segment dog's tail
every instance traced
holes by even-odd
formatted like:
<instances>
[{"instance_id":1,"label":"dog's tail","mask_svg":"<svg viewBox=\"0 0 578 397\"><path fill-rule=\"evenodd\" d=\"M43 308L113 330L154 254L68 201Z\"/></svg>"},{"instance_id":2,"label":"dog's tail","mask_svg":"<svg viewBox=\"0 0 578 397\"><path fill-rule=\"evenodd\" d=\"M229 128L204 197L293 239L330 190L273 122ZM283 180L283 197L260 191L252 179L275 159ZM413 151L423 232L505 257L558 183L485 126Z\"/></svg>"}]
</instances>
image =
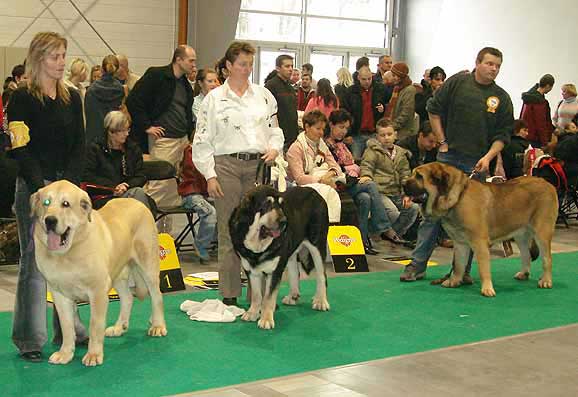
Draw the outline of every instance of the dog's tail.
<instances>
[{"instance_id":1,"label":"dog's tail","mask_svg":"<svg viewBox=\"0 0 578 397\"><path fill-rule=\"evenodd\" d=\"M134 282L135 285L133 291L133 295L137 297L141 301L145 299L149 294L145 281L138 268L139 267L132 265L130 272L130 277Z\"/></svg>"}]
</instances>

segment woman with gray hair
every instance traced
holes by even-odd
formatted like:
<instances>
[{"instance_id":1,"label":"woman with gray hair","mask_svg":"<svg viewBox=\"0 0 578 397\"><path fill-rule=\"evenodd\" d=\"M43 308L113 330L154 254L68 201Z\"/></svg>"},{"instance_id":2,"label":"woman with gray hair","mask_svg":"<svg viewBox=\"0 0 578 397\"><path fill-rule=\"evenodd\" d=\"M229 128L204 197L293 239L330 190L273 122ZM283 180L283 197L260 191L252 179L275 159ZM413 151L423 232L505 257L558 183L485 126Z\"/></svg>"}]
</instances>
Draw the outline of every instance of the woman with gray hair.
<instances>
[{"instance_id":1,"label":"woman with gray hair","mask_svg":"<svg viewBox=\"0 0 578 397\"><path fill-rule=\"evenodd\" d=\"M146 205L149 209L153 208L152 200L144 191L142 187L147 182L144 174L142 153L139 146L131 140L127 139L130 131L130 120L127 114L120 111L111 111L104 117L104 133L101 139L94 142L88 146L83 181L89 185L88 192L99 190L99 195L92 194L94 208L100 208L110 200L117 197L134 198Z\"/></svg>"}]
</instances>

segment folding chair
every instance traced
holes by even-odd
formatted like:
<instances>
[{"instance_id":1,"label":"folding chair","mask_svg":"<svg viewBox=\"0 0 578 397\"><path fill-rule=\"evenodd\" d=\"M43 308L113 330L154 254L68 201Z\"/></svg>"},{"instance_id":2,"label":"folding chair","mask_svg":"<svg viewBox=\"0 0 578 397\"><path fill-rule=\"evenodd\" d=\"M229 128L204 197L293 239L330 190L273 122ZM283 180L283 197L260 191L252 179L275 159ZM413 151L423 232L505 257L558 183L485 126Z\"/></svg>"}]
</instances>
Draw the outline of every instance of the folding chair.
<instances>
[{"instance_id":1,"label":"folding chair","mask_svg":"<svg viewBox=\"0 0 578 397\"><path fill-rule=\"evenodd\" d=\"M161 207L157 206L155 220L158 221L169 215L173 215L184 214L187 219L187 223L183 228L175 239L175 247L178 252L189 252L196 251L195 240L195 227L199 221L198 215L195 220L195 210L188 209L180 205L181 206ZM159 160L143 162L144 173L148 180L165 180L174 179L178 183L178 176L175 167L167 161ZM184 241L190 235L194 243L185 243Z\"/></svg>"}]
</instances>

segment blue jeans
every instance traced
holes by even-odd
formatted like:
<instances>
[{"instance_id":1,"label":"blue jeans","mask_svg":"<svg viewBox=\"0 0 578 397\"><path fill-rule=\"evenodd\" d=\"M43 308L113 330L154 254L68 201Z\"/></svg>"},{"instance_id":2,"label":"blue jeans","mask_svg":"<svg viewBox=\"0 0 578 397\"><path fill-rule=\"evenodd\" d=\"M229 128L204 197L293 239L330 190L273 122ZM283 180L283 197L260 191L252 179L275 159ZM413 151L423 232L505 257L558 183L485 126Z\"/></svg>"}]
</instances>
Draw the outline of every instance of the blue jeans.
<instances>
[{"instance_id":1,"label":"blue jeans","mask_svg":"<svg viewBox=\"0 0 578 397\"><path fill-rule=\"evenodd\" d=\"M46 301L47 289L45 279L38 269L35 260L34 245L31 233L33 221L31 217L30 200L30 193L26 183L21 177L16 180L15 206L19 240L21 253L15 302L12 337L14 343L21 353L40 351L47 340L47 306ZM87 338L87 332L76 313L75 318L76 341ZM56 310L53 311L53 324L55 336L60 334L60 327Z\"/></svg>"},{"instance_id":2,"label":"blue jeans","mask_svg":"<svg viewBox=\"0 0 578 397\"><path fill-rule=\"evenodd\" d=\"M393 196L384 196L383 201L389 220L393 223L392 228L402 238L409 228L413 225L417 218L419 211L419 206L413 202L408 208L403 208L403 196L399 195Z\"/></svg>"},{"instance_id":3,"label":"blue jeans","mask_svg":"<svg viewBox=\"0 0 578 397\"><path fill-rule=\"evenodd\" d=\"M352 136L353 140L351 147L351 151L353 155L356 160L362 158L366 148L366 144L368 140L376 137L375 133L368 134L362 133L357 134Z\"/></svg>"},{"instance_id":4,"label":"blue jeans","mask_svg":"<svg viewBox=\"0 0 578 397\"><path fill-rule=\"evenodd\" d=\"M378 190L377 185L372 180L363 184L356 184L348 188L348 192L354 200L357 206L359 215L359 227L364 242L368 244L369 238L369 232L376 233L381 233L392 227L382 200L381 195ZM369 218L371 212L371 218Z\"/></svg>"},{"instance_id":5,"label":"blue jeans","mask_svg":"<svg viewBox=\"0 0 578 397\"><path fill-rule=\"evenodd\" d=\"M199 218L199 225L196 234L195 243L200 257L204 259L208 259L208 250L215 234L217 219L216 208L208 202L202 194L192 194L184 197L183 198L182 206L188 209L195 211Z\"/></svg>"},{"instance_id":6,"label":"blue jeans","mask_svg":"<svg viewBox=\"0 0 578 397\"><path fill-rule=\"evenodd\" d=\"M427 268L427 263L437 245L438 237L441 230L441 220L425 217L419 226L416 246L412 254L412 264L417 268L419 272L423 271ZM459 169L468 175L471 174L475 166L479 159L466 156L454 151L449 150L448 152L438 152L437 161L451 165ZM472 253L470 252L468 263L466 267L466 273L471 271Z\"/></svg>"}]
</instances>

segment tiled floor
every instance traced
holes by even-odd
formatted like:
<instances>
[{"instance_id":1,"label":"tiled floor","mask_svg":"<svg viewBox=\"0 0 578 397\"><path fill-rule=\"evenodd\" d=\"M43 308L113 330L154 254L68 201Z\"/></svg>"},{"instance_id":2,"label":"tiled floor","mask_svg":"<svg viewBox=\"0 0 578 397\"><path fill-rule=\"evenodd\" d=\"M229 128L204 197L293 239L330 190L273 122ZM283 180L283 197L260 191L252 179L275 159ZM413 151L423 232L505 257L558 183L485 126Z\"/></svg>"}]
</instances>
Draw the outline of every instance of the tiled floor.
<instances>
[{"instance_id":1,"label":"tiled floor","mask_svg":"<svg viewBox=\"0 0 578 397\"><path fill-rule=\"evenodd\" d=\"M267 380L215 390L186 394L186 396L245 397L356 396L566 396L578 395L578 325L566 327L422 353L321 370L293 376ZM385 257L408 255L411 251L380 241L375 247L382 253L378 256L368 256L370 271L398 271L402 266L382 259ZM12 311L17 277L17 266L0 266L0 311ZM558 227L553 244L553 252L578 251L578 224L574 223L570 228ZM194 254L181 254L180 258L183 274L201 271L216 271L218 266L215 262L200 264ZM451 262L452 249L438 248L431 259L442 264ZM328 264L328 277L348 277L343 274L335 274ZM497 246L492 249L493 257L499 257L503 254Z\"/></svg>"}]
</instances>

